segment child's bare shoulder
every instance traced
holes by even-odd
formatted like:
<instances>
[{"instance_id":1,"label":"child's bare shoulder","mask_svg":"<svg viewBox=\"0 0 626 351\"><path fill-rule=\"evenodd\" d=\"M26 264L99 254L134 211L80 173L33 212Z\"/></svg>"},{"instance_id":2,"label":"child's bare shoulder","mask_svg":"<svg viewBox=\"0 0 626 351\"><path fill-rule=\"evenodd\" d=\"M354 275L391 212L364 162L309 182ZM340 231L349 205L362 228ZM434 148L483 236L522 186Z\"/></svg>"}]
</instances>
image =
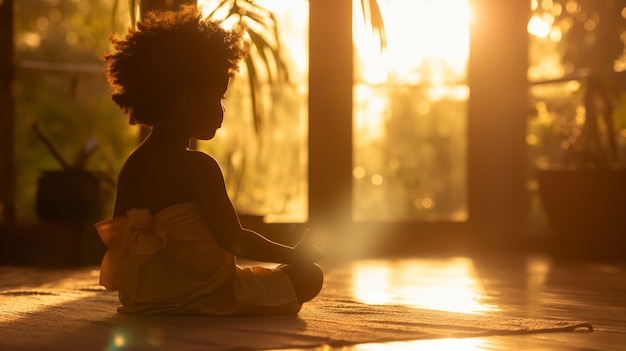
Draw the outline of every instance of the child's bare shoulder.
<instances>
[{"instance_id":1,"label":"child's bare shoulder","mask_svg":"<svg viewBox=\"0 0 626 351\"><path fill-rule=\"evenodd\" d=\"M200 184L200 193L207 190L206 187L213 189L212 192L217 188L224 188L224 178L219 164L215 158L201 151L189 151L187 153L190 167L192 170L193 178L201 181L196 184ZM211 198L209 197L200 197L203 199Z\"/></svg>"},{"instance_id":2,"label":"child's bare shoulder","mask_svg":"<svg viewBox=\"0 0 626 351\"><path fill-rule=\"evenodd\" d=\"M219 164L216 159L209 155L203 152L191 150L187 153L189 160L191 163L192 167L196 167L199 171L203 171L207 172L208 171L213 172L217 171L221 173L220 169Z\"/></svg>"},{"instance_id":3,"label":"child's bare shoulder","mask_svg":"<svg viewBox=\"0 0 626 351\"><path fill-rule=\"evenodd\" d=\"M187 154L192 162L201 162L212 163L217 165L217 162L215 158L208 154L201 151L193 150L188 150Z\"/></svg>"}]
</instances>

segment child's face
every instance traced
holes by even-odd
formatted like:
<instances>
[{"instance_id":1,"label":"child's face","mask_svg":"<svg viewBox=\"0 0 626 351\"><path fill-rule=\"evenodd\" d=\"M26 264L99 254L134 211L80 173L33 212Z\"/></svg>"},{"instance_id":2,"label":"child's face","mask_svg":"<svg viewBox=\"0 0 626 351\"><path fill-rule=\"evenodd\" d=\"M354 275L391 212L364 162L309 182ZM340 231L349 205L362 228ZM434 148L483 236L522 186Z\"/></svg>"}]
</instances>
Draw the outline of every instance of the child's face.
<instances>
[{"instance_id":1,"label":"child's face","mask_svg":"<svg viewBox=\"0 0 626 351\"><path fill-rule=\"evenodd\" d=\"M228 86L229 78L226 74L213 86L198 95L192 100L189 118L189 129L190 137L200 140L209 140L213 138L216 132L221 126L223 120L224 108L222 102Z\"/></svg>"}]
</instances>

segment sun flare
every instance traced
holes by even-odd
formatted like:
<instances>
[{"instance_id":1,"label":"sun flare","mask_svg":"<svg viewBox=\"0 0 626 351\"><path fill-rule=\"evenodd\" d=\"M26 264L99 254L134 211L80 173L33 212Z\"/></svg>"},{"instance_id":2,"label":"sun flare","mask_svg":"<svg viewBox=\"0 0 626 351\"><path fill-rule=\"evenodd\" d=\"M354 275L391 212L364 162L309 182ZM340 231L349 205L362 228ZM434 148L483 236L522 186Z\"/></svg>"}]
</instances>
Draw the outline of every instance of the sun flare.
<instances>
[{"instance_id":1,"label":"sun flare","mask_svg":"<svg viewBox=\"0 0 626 351\"><path fill-rule=\"evenodd\" d=\"M387 47L381 51L377 41L372 39L371 31L365 24L359 12L361 1L355 0L353 15L353 35L359 59L358 65L361 71L361 79L369 83L382 83L390 80L406 83L417 83L427 79L436 82L447 82L460 80L464 76L469 53L469 23L471 16L471 11L467 0L450 0L442 1L422 0L400 1L380 1L379 4L382 14L387 37ZM427 72L422 69L419 67L425 67Z\"/></svg>"},{"instance_id":2,"label":"sun flare","mask_svg":"<svg viewBox=\"0 0 626 351\"><path fill-rule=\"evenodd\" d=\"M417 261L410 261L399 262L395 264L388 261L366 261L355 263L353 270L353 294L356 299L366 304L399 304L411 307L462 313L479 313L496 310L497 306L484 303L482 299L485 292L475 273L472 260L462 258L455 258L447 260Z\"/></svg>"}]
</instances>

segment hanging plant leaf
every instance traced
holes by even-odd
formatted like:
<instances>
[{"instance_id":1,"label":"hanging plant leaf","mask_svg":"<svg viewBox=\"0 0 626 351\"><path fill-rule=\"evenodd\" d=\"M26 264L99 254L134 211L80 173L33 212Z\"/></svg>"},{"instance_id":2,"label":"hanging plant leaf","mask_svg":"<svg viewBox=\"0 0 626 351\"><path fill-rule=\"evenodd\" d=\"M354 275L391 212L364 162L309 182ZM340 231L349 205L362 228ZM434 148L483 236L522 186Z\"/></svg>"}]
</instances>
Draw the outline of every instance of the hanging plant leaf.
<instances>
[{"instance_id":1,"label":"hanging plant leaf","mask_svg":"<svg viewBox=\"0 0 626 351\"><path fill-rule=\"evenodd\" d=\"M386 32L383 17L377 0L361 0L361 7L362 11L363 19L365 23L370 25L374 36L378 37L381 50L386 48L387 44L386 37Z\"/></svg>"},{"instance_id":2,"label":"hanging plant leaf","mask_svg":"<svg viewBox=\"0 0 626 351\"><path fill-rule=\"evenodd\" d=\"M249 55L245 60L248 76L248 80L250 84L250 94L252 110L253 123L256 134L259 141L261 140L262 116L262 107L258 101L257 94L260 85L253 60Z\"/></svg>"},{"instance_id":3,"label":"hanging plant leaf","mask_svg":"<svg viewBox=\"0 0 626 351\"><path fill-rule=\"evenodd\" d=\"M247 48L249 54L245 60L247 71L247 77L250 87L251 112L254 129L259 142L261 142L261 135L263 128L264 114L266 110L264 103L271 103L259 98L259 93L261 85L261 78L258 70L262 69L267 74L266 82L271 86L276 86L289 81L289 69L283 57L278 30L278 25L274 14L270 11L257 5L253 0L223 0L209 13L208 18L226 20L233 18L244 34L244 44ZM227 9L227 15L223 18L216 18L219 9Z\"/></svg>"}]
</instances>

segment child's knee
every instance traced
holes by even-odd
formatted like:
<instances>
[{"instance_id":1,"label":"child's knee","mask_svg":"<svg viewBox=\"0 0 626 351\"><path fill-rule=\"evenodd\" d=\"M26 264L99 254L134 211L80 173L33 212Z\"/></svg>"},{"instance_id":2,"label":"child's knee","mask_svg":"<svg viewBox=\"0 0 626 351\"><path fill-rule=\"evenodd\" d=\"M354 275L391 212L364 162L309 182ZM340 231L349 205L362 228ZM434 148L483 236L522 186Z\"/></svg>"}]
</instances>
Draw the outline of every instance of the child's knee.
<instances>
[{"instance_id":1,"label":"child's knee","mask_svg":"<svg viewBox=\"0 0 626 351\"><path fill-rule=\"evenodd\" d=\"M299 285L299 290L297 293L300 302L305 302L310 300L317 296L320 292L322 288L324 279L324 275L320 265L314 264L307 267L303 273L297 279L300 280Z\"/></svg>"},{"instance_id":2,"label":"child's knee","mask_svg":"<svg viewBox=\"0 0 626 351\"><path fill-rule=\"evenodd\" d=\"M320 289L321 289L324 279L324 274L322 269L319 265L315 264L314 263L311 267L311 271L310 275L312 281L318 283Z\"/></svg>"},{"instance_id":3,"label":"child's knee","mask_svg":"<svg viewBox=\"0 0 626 351\"><path fill-rule=\"evenodd\" d=\"M299 301L302 303L310 300L319 294L323 285L324 277L323 271L319 265L315 264L309 265L284 265L279 268L289 276Z\"/></svg>"}]
</instances>

